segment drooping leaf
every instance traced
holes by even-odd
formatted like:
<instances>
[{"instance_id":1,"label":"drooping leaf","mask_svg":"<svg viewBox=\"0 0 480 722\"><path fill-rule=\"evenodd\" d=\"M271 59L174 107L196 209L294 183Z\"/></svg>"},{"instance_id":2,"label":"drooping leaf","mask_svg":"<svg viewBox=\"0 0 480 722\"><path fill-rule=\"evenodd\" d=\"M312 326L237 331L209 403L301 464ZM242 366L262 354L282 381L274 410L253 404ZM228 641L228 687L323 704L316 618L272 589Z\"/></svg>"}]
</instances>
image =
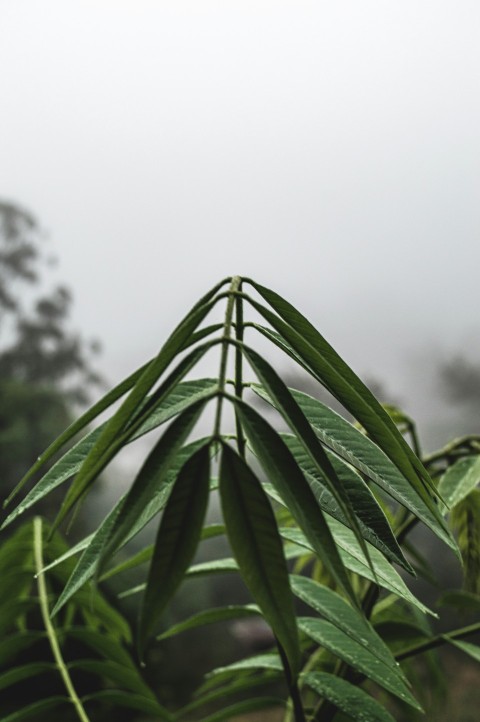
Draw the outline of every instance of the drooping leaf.
<instances>
[{"instance_id":1,"label":"drooping leaf","mask_svg":"<svg viewBox=\"0 0 480 722\"><path fill-rule=\"evenodd\" d=\"M233 704L217 712L202 718L201 722L227 722L235 716L243 715L260 710L267 709L274 707L284 707L284 700L278 697L261 697L254 698Z\"/></svg>"},{"instance_id":2,"label":"drooping leaf","mask_svg":"<svg viewBox=\"0 0 480 722\"><path fill-rule=\"evenodd\" d=\"M422 496L429 499L426 488L435 494L435 487L426 470L402 437L389 415L382 407L371 392L311 323L287 301L273 291L249 279L248 280L257 292L266 300L276 313L274 314L260 304L250 301L253 306L290 345L309 367L320 381L366 429L374 440L385 452Z\"/></svg>"},{"instance_id":3,"label":"drooping leaf","mask_svg":"<svg viewBox=\"0 0 480 722\"><path fill-rule=\"evenodd\" d=\"M127 668L134 667L133 660L123 645L119 640L107 635L102 632L87 627L77 626L73 626L65 630L59 630L59 638L63 642L68 638L75 639L88 647L104 658L114 660Z\"/></svg>"},{"instance_id":4,"label":"drooping leaf","mask_svg":"<svg viewBox=\"0 0 480 722\"><path fill-rule=\"evenodd\" d=\"M288 388L272 367L258 354L253 349L243 346L243 351L250 364L272 399L276 408L286 420L301 446L307 454L307 458L315 471L323 477L324 486L328 489L344 519L355 535L368 563L370 564L368 549L362 535L359 523L349 497L330 460L300 407Z\"/></svg>"},{"instance_id":5,"label":"drooping leaf","mask_svg":"<svg viewBox=\"0 0 480 722\"><path fill-rule=\"evenodd\" d=\"M311 489L291 453L277 432L255 411L245 403L237 400L236 405L237 412L251 447L258 458L267 476L275 487L299 525L326 567L355 604L356 598L327 523Z\"/></svg>"},{"instance_id":6,"label":"drooping leaf","mask_svg":"<svg viewBox=\"0 0 480 722\"><path fill-rule=\"evenodd\" d=\"M130 535L131 530L144 516L145 509L166 485L169 471L177 454L182 447L199 417L205 405L204 401L194 403L188 407L172 422L148 456L126 496L118 515L114 520L112 530L102 552L99 562L100 566L107 559L111 557Z\"/></svg>"},{"instance_id":7,"label":"drooping leaf","mask_svg":"<svg viewBox=\"0 0 480 722\"><path fill-rule=\"evenodd\" d=\"M148 576L146 589L140 613L138 646L142 650L149 635L152 631L165 607L181 582L185 572L192 560L199 541L209 495L210 459L209 445L205 444L186 461L175 482L160 523Z\"/></svg>"},{"instance_id":8,"label":"drooping leaf","mask_svg":"<svg viewBox=\"0 0 480 722\"><path fill-rule=\"evenodd\" d=\"M197 690L196 695L196 699L180 709L177 714L180 718L190 714L199 708L218 700L224 703L229 696L241 694L243 695L249 690L257 686L267 684L269 680L270 674L265 673L253 675L233 675L233 679L219 688L217 687L210 691L202 686L201 691Z\"/></svg>"},{"instance_id":9,"label":"drooping leaf","mask_svg":"<svg viewBox=\"0 0 480 722\"><path fill-rule=\"evenodd\" d=\"M208 679L221 676L227 673L263 670L276 671L282 672L283 668L279 654L266 653L252 656L242 660L215 669L207 675Z\"/></svg>"},{"instance_id":10,"label":"drooping leaf","mask_svg":"<svg viewBox=\"0 0 480 722\"><path fill-rule=\"evenodd\" d=\"M350 570L376 583L419 608L422 611L437 616L417 599L409 590L398 573L373 546L370 550L372 561L375 567L376 579L372 574L370 568L366 563L353 535L349 529L330 517L328 523L337 544L344 566ZM284 527L279 530L284 538L313 552L313 547L303 534L299 530Z\"/></svg>"},{"instance_id":11,"label":"drooping leaf","mask_svg":"<svg viewBox=\"0 0 480 722\"><path fill-rule=\"evenodd\" d=\"M112 568L103 573L101 577L101 582L118 574L134 568L150 560L153 554L154 545L153 544L144 548L129 558ZM211 524L203 528L201 532L201 541L208 539L224 534L224 527L220 524ZM203 439L198 442L194 442L195 448L199 448L204 441ZM210 480L210 491L212 491L212 484ZM188 448L185 446L184 451Z\"/></svg>"},{"instance_id":12,"label":"drooping leaf","mask_svg":"<svg viewBox=\"0 0 480 722\"><path fill-rule=\"evenodd\" d=\"M337 627L325 620L301 616L298 620L299 627L308 637L344 661L354 669L363 674L406 703L417 709L422 709L406 686L401 677L389 666L375 656L364 646L358 643Z\"/></svg>"},{"instance_id":13,"label":"drooping leaf","mask_svg":"<svg viewBox=\"0 0 480 722\"><path fill-rule=\"evenodd\" d=\"M440 492L448 508L451 509L464 499L476 487L480 484L480 455L476 455L460 459L450 466L440 479L438 486Z\"/></svg>"},{"instance_id":14,"label":"drooping leaf","mask_svg":"<svg viewBox=\"0 0 480 722\"><path fill-rule=\"evenodd\" d=\"M56 614L73 595L81 587L98 572L100 559L108 541L110 540L116 519L127 499L126 493L104 520L93 536L90 542L72 573L53 610L52 615ZM144 528L150 520L164 508L178 473L185 462L206 440L201 439L182 448L180 452L176 455L165 477L164 482L150 497L137 520L129 530L121 546L129 541Z\"/></svg>"},{"instance_id":15,"label":"drooping leaf","mask_svg":"<svg viewBox=\"0 0 480 722\"><path fill-rule=\"evenodd\" d=\"M350 605L347 601L334 591L310 578L291 574L290 581L294 594L305 603L320 614L328 621L341 630L379 659L401 677L402 673L399 666L390 651L364 615Z\"/></svg>"},{"instance_id":16,"label":"drooping leaf","mask_svg":"<svg viewBox=\"0 0 480 722\"><path fill-rule=\"evenodd\" d=\"M120 686L122 690L129 690L155 702L157 701L154 694L143 680L133 663L129 667L112 659L76 659L68 664L68 669L79 669L97 676L101 679L105 678L114 683Z\"/></svg>"},{"instance_id":17,"label":"drooping leaf","mask_svg":"<svg viewBox=\"0 0 480 722\"><path fill-rule=\"evenodd\" d=\"M375 443L337 413L318 400L307 394L291 389L292 394L300 406L321 441L337 455L372 481L390 496L417 516L441 539L457 553L457 547L436 506L430 498L426 499L414 488L387 456ZM270 400L260 386L254 385L253 390L264 399Z\"/></svg>"},{"instance_id":18,"label":"drooping leaf","mask_svg":"<svg viewBox=\"0 0 480 722\"><path fill-rule=\"evenodd\" d=\"M164 632L156 637L158 641L174 636L183 632L203 626L233 619L238 619L261 615L260 608L254 604L246 605L231 605L209 609L193 615L187 619L170 627Z\"/></svg>"},{"instance_id":19,"label":"drooping leaf","mask_svg":"<svg viewBox=\"0 0 480 722\"><path fill-rule=\"evenodd\" d=\"M95 444L84 461L82 468L69 489L54 524L54 528L58 525L74 505L85 493L92 482L120 447L119 436L141 405L148 393L178 353L183 349L185 344L216 302L215 299L202 305L197 305L182 321L171 334L156 357L139 378L130 393L111 419L107 423Z\"/></svg>"},{"instance_id":20,"label":"drooping leaf","mask_svg":"<svg viewBox=\"0 0 480 722\"><path fill-rule=\"evenodd\" d=\"M70 706L71 702L68 697L60 696L53 696L48 698L35 702L24 707L20 710L2 718L2 722L23 722L23 720L30 719L37 716L41 713L57 709L63 705Z\"/></svg>"},{"instance_id":21,"label":"drooping leaf","mask_svg":"<svg viewBox=\"0 0 480 722\"><path fill-rule=\"evenodd\" d=\"M8 669L7 671L0 674L0 690L5 689L25 679L30 679L44 673L49 673L57 669L55 663L41 662L34 662Z\"/></svg>"},{"instance_id":22,"label":"drooping leaf","mask_svg":"<svg viewBox=\"0 0 480 722\"><path fill-rule=\"evenodd\" d=\"M222 449L219 489L227 536L239 566L242 577L285 653L288 660L293 678L299 672L300 654L293 602L282 544L271 505L260 483L250 468L227 444Z\"/></svg>"},{"instance_id":23,"label":"drooping leaf","mask_svg":"<svg viewBox=\"0 0 480 722\"><path fill-rule=\"evenodd\" d=\"M28 649L40 640L44 640L46 636L45 632L37 631L19 631L21 632L16 632L0 639L0 665L2 665L9 662L9 660L19 653Z\"/></svg>"},{"instance_id":24,"label":"drooping leaf","mask_svg":"<svg viewBox=\"0 0 480 722\"><path fill-rule=\"evenodd\" d=\"M359 722L396 722L390 713L378 702L360 688L339 677L323 672L311 672L302 676L302 682L324 698L333 704L350 718Z\"/></svg>"},{"instance_id":25,"label":"drooping leaf","mask_svg":"<svg viewBox=\"0 0 480 722\"><path fill-rule=\"evenodd\" d=\"M154 715L162 721L169 722L173 719L172 715L155 700L130 692L112 689L106 689L104 690L87 695L82 698L82 701L88 709L90 702L106 702L110 705L114 705L114 708L126 708L138 710L147 714Z\"/></svg>"},{"instance_id":26,"label":"drooping leaf","mask_svg":"<svg viewBox=\"0 0 480 722\"><path fill-rule=\"evenodd\" d=\"M91 432L82 439L54 464L5 520L0 528L6 527L19 516L78 472L105 427L104 424ZM180 383L167 394L162 403L157 406L126 443L131 443L145 434L173 418L194 402L209 398L217 387L216 379L201 379Z\"/></svg>"},{"instance_id":27,"label":"drooping leaf","mask_svg":"<svg viewBox=\"0 0 480 722\"><path fill-rule=\"evenodd\" d=\"M413 573L411 566L406 560L398 544L387 520L377 501L363 480L357 472L331 452L326 453L349 498L358 520L360 530L364 539L369 542L385 555L390 561L394 561L400 565L407 571ZM324 482L324 478L313 465L305 453L296 437L286 434L281 434L283 439L292 453L310 485L319 504L324 511L349 527L348 521L339 508Z\"/></svg>"}]
</instances>

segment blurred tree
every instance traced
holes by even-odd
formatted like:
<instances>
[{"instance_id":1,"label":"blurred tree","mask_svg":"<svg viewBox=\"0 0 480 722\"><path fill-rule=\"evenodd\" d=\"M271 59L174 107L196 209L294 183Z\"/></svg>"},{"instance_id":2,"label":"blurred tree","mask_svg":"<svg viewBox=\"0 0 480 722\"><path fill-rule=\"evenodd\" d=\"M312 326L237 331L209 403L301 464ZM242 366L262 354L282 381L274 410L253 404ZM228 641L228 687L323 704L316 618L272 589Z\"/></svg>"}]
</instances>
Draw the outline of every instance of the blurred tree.
<instances>
[{"instance_id":1,"label":"blurred tree","mask_svg":"<svg viewBox=\"0 0 480 722\"><path fill-rule=\"evenodd\" d=\"M474 362L462 355L457 355L445 363L440 368L440 379L444 392L449 400L455 403L472 405L478 407L480 400L480 363Z\"/></svg>"},{"instance_id":2,"label":"blurred tree","mask_svg":"<svg viewBox=\"0 0 480 722\"><path fill-rule=\"evenodd\" d=\"M62 286L44 292L42 270L49 262L42 252L43 235L36 219L27 211L12 203L0 200L0 477L0 494L5 496L45 448L69 423L73 404L88 402L88 391L101 380L91 367L92 357L100 349L96 343L87 343L79 336L69 331L67 324L72 298L68 289Z\"/></svg>"}]
</instances>

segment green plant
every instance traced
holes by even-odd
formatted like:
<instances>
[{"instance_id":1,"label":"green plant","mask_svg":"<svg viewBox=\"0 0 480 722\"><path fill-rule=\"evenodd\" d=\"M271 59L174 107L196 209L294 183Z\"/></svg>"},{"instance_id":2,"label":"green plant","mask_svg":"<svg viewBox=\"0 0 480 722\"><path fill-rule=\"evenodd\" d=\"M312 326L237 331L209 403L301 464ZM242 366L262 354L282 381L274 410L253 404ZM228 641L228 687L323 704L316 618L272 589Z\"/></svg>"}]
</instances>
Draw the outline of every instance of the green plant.
<instances>
[{"instance_id":1,"label":"green plant","mask_svg":"<svg viewBox=\"0 0 480 722\"><path fill-rule=\"evenodd\" d=\"M479 661L480 647L460 640L480 630L477 623L437 636L428 625L429 610L409 589L394 564L411 574L427 567L418 548L411 544L409 534L420 521L466 564L468 589L443 598L443 603L468 604L478 613L480 606L478 582L480 437L463 438L423 461L413 421L396 409L383 407L322 336L296 309L274 292L247 278L233 277L219 283L192 308L155 357L99 401L50 446L18 486L17 491L72 438L125 394L125 399L108 421L89 433L54 464L4 521L4 527L44 496L73 477L52 529L56 529L85 497L98 476L122 447L146 433L170 421L129 488L95 533L56 560L51 569L80 556L52 611L54 622L86 584L95 584L143 563L149 564L145 582L123 594L142 593L135 645L140 662L160 630L163 613L183 580L196 575L231 572L240 573L255 603L207 610L161 633L158 641L199 625L232 618L261 615L270 626L276 642L272 651L211 672L191 704L170 714L172 719L201 719L216 722L242 712L276 706L284 707L286 720L326 722L335 718L392 721L390 699L398 700L398 715L406 704L413 720L419 707L404 671L411 659L449 642ZM306 373L318 380L357 421L352 424L312 397L287 387L271 364L245 341L246 334L262 337L284 352ZM192 566L200 540L225 533L234 557ZM159 514L156 542L115 565L111 558ZM184 380L207 351L220 350L219 371L215 378ZM279 433L252 401L256 396L268 401L288 424L289 433ZM219 490L224 524L204 527L209 495ZM195 427L208 404L214 409L211 433L195 438ZM220 303L225 302L224 322L202 326L208 314ZM254 692L262 682L276 682L273 696ZM234 428L225 433L224 411L227 404L232 408ZM299 612L296 598L309 607L309 617ZM245 307L253 309L256 321L246 321ZM459 531L457 544L449 522ZM240 692L247 697L230 704ZM229 356L234 356L230 377Z\"/></svg>"}]
</instances>

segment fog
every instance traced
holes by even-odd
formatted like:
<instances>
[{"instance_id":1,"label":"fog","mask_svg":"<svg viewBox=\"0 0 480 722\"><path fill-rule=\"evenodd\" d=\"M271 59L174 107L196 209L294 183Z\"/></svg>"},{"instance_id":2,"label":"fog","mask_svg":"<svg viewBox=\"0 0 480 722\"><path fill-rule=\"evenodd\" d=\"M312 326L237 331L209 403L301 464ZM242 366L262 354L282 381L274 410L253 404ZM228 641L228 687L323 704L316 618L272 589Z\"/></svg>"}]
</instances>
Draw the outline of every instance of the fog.
<instances>
[{"instance_id":1,"label":"fog","mask_svg":"<svg viewBox=\"0 0 480 722\"><path fill-rule=\"evenodd\" d=\"M461 352L474 359L479 352L478 290L480 207L479 2L426 1L252 2L102 0L77 2L8 0L0 5L0 194L34 212L47 233L49 251L60 259L55 275L72 288L76 299L72 325L104 344L100 368L113 384L158 350L167 333L198 296L226 274L247 274L277 290L307 315L360 375L375 376L421 420L442 425L431 416L443 401L434 370L439 362Z\"/></svg>"}]
</instances>

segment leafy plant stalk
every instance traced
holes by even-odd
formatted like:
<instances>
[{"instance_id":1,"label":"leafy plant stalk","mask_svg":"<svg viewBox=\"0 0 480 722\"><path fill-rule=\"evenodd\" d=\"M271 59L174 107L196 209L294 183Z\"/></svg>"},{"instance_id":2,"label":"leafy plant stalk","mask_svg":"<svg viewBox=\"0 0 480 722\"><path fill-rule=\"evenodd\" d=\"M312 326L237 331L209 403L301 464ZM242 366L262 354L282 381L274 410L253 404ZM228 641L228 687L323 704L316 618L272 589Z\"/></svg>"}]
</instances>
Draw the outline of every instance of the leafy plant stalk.
<instances>
[{"instance_id":1,"label":"leafy plant stalk","mask_svg":"<svg viewBox=\"0 0 480 722\"><path fill-rule=\"evenodd\" d=\"M42 519L39 517L34 518L34 548L36 572L37 583L42 617L54 659L64 684L69 697L81 722L90 722L89 718L77 693L74 686L67 667L63 658L58 638L50 616L48 601L48 595L44 573L43 550Z\"/></svg>"}]
</instances>

